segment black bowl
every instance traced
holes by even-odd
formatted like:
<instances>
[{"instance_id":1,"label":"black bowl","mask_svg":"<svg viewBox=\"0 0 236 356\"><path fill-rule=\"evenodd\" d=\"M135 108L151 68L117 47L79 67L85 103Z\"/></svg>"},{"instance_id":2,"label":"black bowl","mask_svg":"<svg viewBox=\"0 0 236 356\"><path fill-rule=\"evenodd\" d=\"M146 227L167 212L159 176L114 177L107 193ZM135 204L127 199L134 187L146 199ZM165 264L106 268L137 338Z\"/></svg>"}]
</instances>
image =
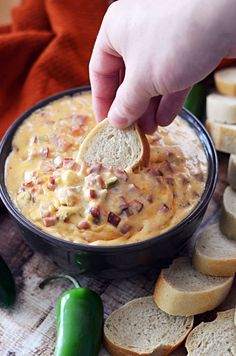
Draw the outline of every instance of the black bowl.
<instances>
[{"instance_id":1,"label":"black bowl","mask_svg":"<svg viewBox=\"0 0 236 356\"><path fill-rule=\"evenodd\" d=\"M12 140L16 131L25 119L27 119L32 112L46 105L53 100L60 98L66 95L72 95L79 92L90 90L88 86L65 91L50 97L37 104L21 115L9 129L2 140L0 148L0 196L4 204L19 227L25 240L34 250L47 256L63 269L71 273L79 274L82 273L108 278L116 278L125 277L142 272L152 266L161 267L170 262L180 251L199 225L215 188L217 178L218 166L216 153L212 142L207 132L203 126L190 112L185 109L180 110L180 116L190 124L197 134L204 148L208 163L208 176L204 192L200 201L190 215L167 232L160 235L141 242L126 245L116 246L93 246L76 243L68 242L52 236L38 229L21 214L12 202L6 188L4 177L4 170L5 162L12 148Z\"/></svg>"}]
</instances>

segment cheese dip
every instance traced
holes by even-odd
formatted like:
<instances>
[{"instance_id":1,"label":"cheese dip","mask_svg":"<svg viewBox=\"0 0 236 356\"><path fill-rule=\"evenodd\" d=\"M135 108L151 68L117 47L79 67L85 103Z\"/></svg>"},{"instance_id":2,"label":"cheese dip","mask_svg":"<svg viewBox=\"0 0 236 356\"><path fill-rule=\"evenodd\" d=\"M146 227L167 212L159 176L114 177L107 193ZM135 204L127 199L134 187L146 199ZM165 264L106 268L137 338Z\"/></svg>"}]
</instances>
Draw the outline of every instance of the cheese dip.
<instances>
[{"instance_id":1,"label":"cheese dip","mask_svg":"<svg viewBox=\"0 0 236 356\"><path fill-rule=\"evenodd\" d=\"M117 245L138 242L158 235L170 229L190 214L199 201L204 190L207 176L207 160L203 147L194 130L182 119L178 116L169 127L160 127L148 140L150 144L150 165L134 170L112 170L104 167L99 163L89 166L78 160L78 150L82 141L95 124L92 108L90 91L70 97L61 98L34 112L18 129L13 140L13 148L7 160L5 170L6 185L12 201L25 217L40 229L52 235L72 242L95 245Z\"/></svg>"}]
</instances>

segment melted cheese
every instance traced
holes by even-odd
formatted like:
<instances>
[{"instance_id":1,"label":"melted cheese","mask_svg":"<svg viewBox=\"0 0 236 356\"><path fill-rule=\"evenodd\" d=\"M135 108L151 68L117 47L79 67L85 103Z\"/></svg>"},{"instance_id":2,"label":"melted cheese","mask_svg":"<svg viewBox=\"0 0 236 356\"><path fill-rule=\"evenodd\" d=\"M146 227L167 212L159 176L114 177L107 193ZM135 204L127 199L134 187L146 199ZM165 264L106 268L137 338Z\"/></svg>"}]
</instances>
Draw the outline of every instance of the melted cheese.
<instances>
[{"instance_id":1,"label":"melted cheese","mask_svg":"<svg viewBox=\"0 0 236 356\"><path fill-rule=\"evenodd\" d=\"M153 135L148 137L151 150L150 163L148 167L140 167L138 171L113 171L97 165L89 167L82 162L77 162L77 153L80 145L86 135L95 124L89 92L57 100L32 114L18 129L13 141L13 149L8 158L5 171L7 187L12 200L24 216L40 229L52 235L74 242L97 245L113 245L137 242L156 236L170 229L190 214L199 201L204 190L207 174L207 160L202 146L194 131L185 121L178 117L167 127L160 127Z\"/></svg>"}]
</instances>

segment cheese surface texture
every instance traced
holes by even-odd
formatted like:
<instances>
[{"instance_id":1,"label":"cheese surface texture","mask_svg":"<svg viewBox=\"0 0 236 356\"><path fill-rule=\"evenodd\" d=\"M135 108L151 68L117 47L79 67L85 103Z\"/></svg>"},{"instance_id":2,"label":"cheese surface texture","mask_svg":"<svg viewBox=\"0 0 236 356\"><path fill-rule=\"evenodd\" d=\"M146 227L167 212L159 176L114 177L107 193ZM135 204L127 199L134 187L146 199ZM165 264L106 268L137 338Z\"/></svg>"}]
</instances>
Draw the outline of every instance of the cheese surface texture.
<instances>
[{"instance_id":1,"label":"cheese surface texture","mask_svg":"<svg viewBox=\"0 0 236 356\"><path fill-rule=\"evenodd\" d=\"M24 216L41 230L65 240L92 245L117 245L142 241L167 231L189 215L201 198L207 177L207 159L201 143L194 130L182 119L178 116L169 127L161 127L151 136L147 136L150 146L150 161L148 167L140 167L134 171L130 170L114 170L106 168L97 162L90 166L78 160L78 148L88 133L96 124L93 114L90 91L59 99L36 111L19 127L13 140L13 148L7 160L5 170L6 185L12 201Z\"/></svg>"}]
</instances>

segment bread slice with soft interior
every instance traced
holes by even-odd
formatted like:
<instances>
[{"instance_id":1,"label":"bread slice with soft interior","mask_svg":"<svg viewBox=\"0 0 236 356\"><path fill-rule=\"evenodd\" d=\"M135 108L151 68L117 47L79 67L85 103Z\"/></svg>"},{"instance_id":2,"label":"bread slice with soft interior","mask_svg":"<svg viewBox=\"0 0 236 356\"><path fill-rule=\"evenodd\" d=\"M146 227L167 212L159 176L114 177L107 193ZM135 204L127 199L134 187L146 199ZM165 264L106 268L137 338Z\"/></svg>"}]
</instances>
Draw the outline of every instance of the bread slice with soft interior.
<instances>
[{"instance_id":1,"label":"bread slice with soft interior","mask_svg":"<svg viewBox=\"0 0 236 356\"><path fill-rule=\"evenodd\" d=\"M228 182L230 185L232 189L236 190L236 155L232 154L231 154L229 159L228 168Z\"/></svg>"},{"instance_id":2,"label":"bread slice with soft interior","mask_svg":"<svg viewBox=\"0 0 236 356\"><path fill-rule=\"evenodd\" d=\"M233 281L233 277L216 277L203 274L199 272L192 266L190 258L186 257L181 257L174 260L170 267L162 270L155 286L154 296L154 300L158 307L167 313L172 315L187 316L198 314L214 309L217 306L225 299L231 288Z\"/></svg>"},{"instance_id":3,"label":"bread slice with soft interior","mask_svg":"<svg viewBox=\"0 0 236 356\"><path fill-rule=\"evenodd\" d=\"M225 95L236 96L236 67L230 67L228 68L222 69L216 72L215 72L214 76L215 82L216 87L220 93Z\"/></svg>"},{"instance_id":4,"label":"bread slice with soft interior","mask_svg":"<svg viewBox=\"0 0 236 356\"><path fill-rule=\"evenodd\" d=\"M236 125L219 123L215 121L211 118L207 118L205 125L212 138L215 145L216 149L223 152L228 153L236 154Z\"/></svg>"},{"instance_id":5,"label":"bread slice with soft interior","mask_svg":"<svg viewBox=\"0 0 236 356\"><path fill-rule=\"evenodd\" d=\"M168 315L157 307L153 300L152 296L132 300L111 314L104 323L104 342L106 350L113 356L135 356L168 355L172 350L176 349L181 342L187 337L193 326L194 317L176 317Z\"/></svg>"},{"instance_id":6,"label":"bread slice with soft interior","mask_svg":"<svg viewBox=\"0 0 236 356\"><path fill-rule=\"evenodd\" d=\"M207 118L211 118L215 120L214 121L222 123L231 124L236 124L236 97L227 96L216 93L211 93L213 94L208 95L206 101L206 110Z\"/></svg>"},{"instance_id":7,"label":"bread slice with soft interior","mask_svg":"<svg viewBox=\"0 0 236 356\"><path fill-rule=\"evenodd\" d=\"M236 191L234 190L229 186L227 186L223 194L223 204L220 219L220 227L222 232L229 238L236 239Z\"/></svg>"},{"instance_id":8,"label":"bread slice with soft interior","mask_svg":"<svg viewBox=\"0 0 236 356\"><path fill-rule=\"evenodd\" d=\"M140 165L147 165L149 161L150 150L148 141L145 135L136 124L129 127L123 130L117 129L110 125L108 119L105 119L95 126L90 132L82 143L79 150L78 159L83 161L90 165L97 163L101 163L104 167L116 169L123 169L134 168Z\"/></svg>"},{"instance_id":9,"label":"bread slice with soft interior","mask_svg":"<svg viewBox=\"0 0 236 356\"><path fill-rule=\"evenodd\" d=\"M233 276L236 272L236 241L228 239L221 231L218 223L206 228L198 237L195 246L192 259L193 265L199 272L210 275L215 276Z\"/></svg>"},{"instance_id":10,"label":"bread slice with soft interior","mask_svg":"<svg viewBox=\"0 0 236 356\"><path fill-rule=\"evenodd\" d=\"M185 345L188 352L188 356L231 356L236 355L236 327L234 324L234 308L226 311L217 313L217 317L214 321L205 323L203 322L193 329L188 336Z\"/></svg>"}]
</instances>

